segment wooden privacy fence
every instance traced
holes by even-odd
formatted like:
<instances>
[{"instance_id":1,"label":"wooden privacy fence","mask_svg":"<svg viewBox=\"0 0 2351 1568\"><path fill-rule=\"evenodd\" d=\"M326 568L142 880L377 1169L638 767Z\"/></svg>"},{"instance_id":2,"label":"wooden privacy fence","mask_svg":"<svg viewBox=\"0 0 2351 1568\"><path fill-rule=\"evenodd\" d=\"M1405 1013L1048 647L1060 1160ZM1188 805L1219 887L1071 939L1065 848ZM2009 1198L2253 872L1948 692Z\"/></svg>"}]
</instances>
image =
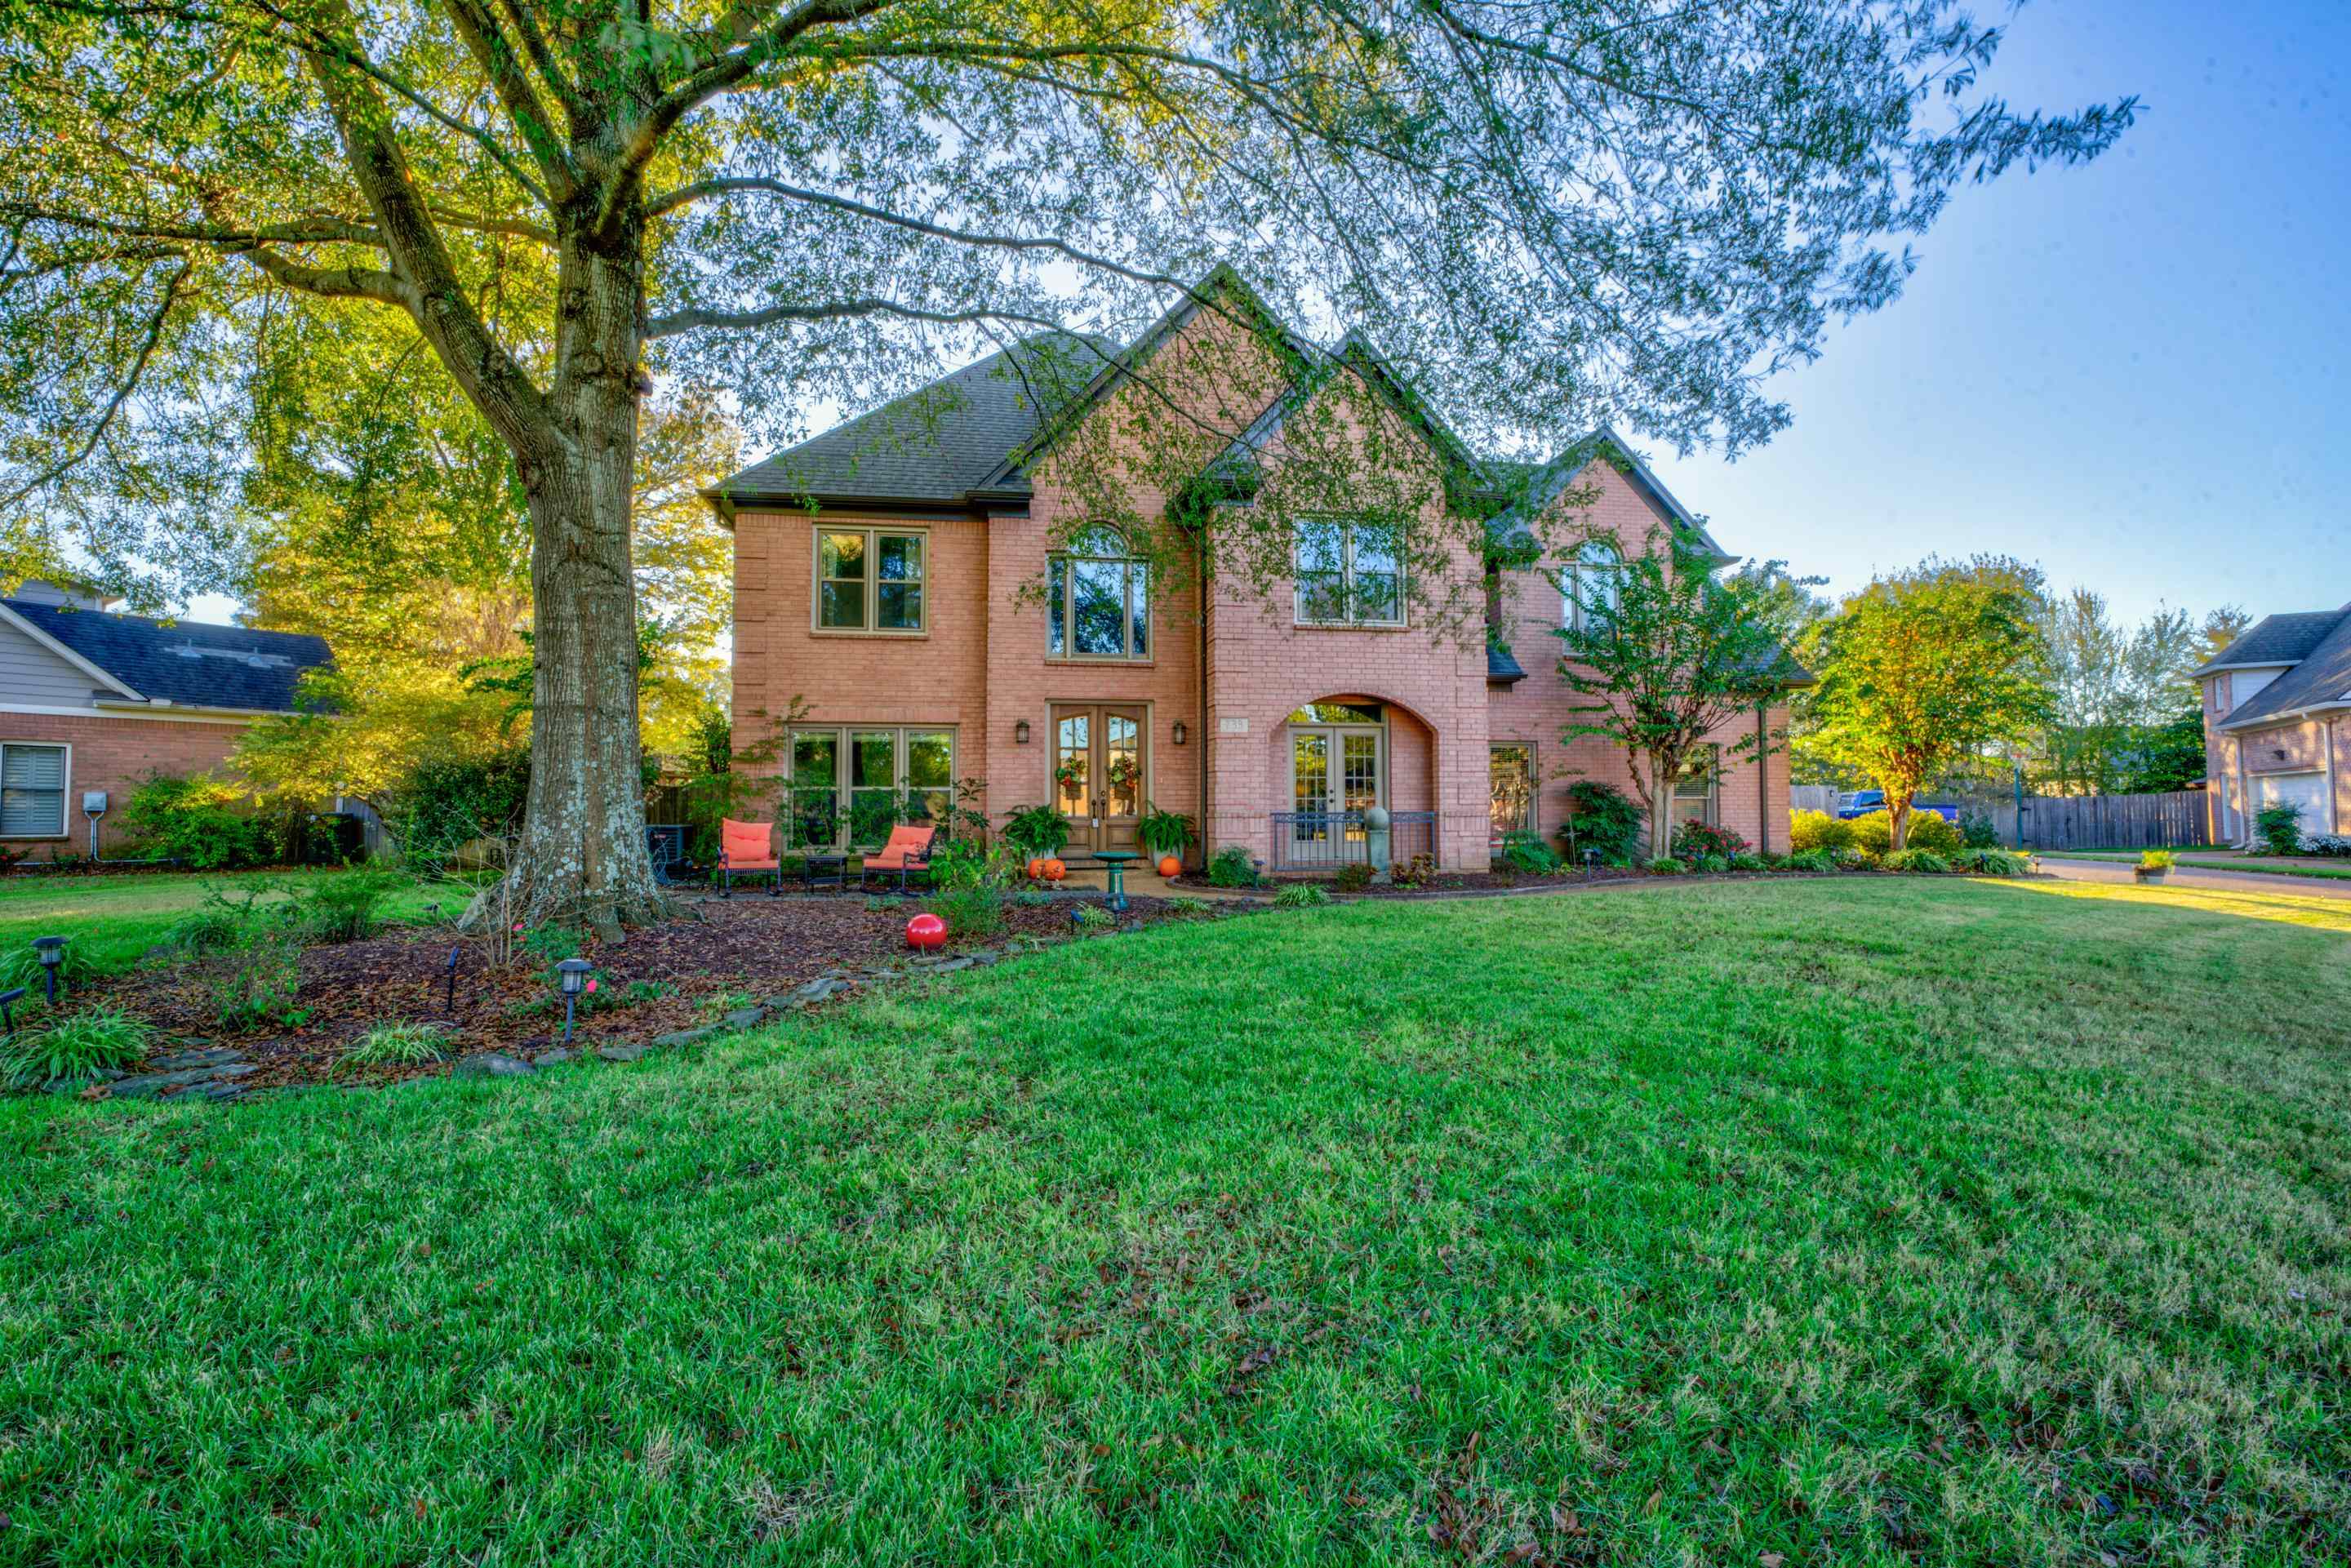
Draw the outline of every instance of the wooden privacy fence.
<instances>
[{"instance_id":1,"label":"wooden privacy fence","mask_svg":"<svg viewBox=\"0 0 2351 1568\"><path fill-rule=\"evenodd\" d=\"M1993 803L1990 812L2005 844L2047 850L2131 849L2161 846L2205 846L2211 842L2205 791L2179 791L2167 793L2066 797L2027 796L2023 799L2022 822L2015 800Z\"/></svg>"}]
</instances>

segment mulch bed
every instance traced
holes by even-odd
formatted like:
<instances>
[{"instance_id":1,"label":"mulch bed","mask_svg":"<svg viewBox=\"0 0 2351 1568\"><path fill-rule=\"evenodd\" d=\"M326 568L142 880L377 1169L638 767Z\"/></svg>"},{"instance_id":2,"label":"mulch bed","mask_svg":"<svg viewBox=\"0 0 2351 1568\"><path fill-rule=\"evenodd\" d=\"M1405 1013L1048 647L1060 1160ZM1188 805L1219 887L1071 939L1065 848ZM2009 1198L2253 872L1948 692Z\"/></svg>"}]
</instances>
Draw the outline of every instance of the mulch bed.
<instances>
[{"instance_id":1,"label":"mulch bed","mask_svg":"<svg viewBox=\"0 0 2351 1568\"><path fill-rule=\"evenodd\" d=\"M491 965L485 940L404 927L348 945L308 947L300 955L296 1023L233 1030L219 1024L204 978L205 963L152 963L86 987L73 1003L120 1007L154 1026L156 1057L203 1045L232 1048L253 1067L240 1081L245 1090L311 1083L378 1084L444 1073L465 1056L488 1051L528 1058L559 1042L563 1013L540 959L525 954L502 967ZM770 1001L823 976L903 965L912 957L904 930L921 901L872 909L854 893L841 896L689 900L684 916L583 953L596 964L594 1005L577 1020L572 1046L583 1051L692 1028L747 1001ZM387 1022L433 1023L448 1030L448 1061L416 1066L345 1067L341 1054L372 1028ZM1060 897L1045 906L1006 905L1001 932L948 947L947 952L1001 946L1012 938L1048 939L1071 936L1072 907L1099 900ZM1121 925L1147 924L1165 915L1165 901L1135 896ZM661 987L660 997L613 1006L638 982ZM448 963L453 946L458 956L454 1009L448 1003Z\"/></svg>"}]
</instances>

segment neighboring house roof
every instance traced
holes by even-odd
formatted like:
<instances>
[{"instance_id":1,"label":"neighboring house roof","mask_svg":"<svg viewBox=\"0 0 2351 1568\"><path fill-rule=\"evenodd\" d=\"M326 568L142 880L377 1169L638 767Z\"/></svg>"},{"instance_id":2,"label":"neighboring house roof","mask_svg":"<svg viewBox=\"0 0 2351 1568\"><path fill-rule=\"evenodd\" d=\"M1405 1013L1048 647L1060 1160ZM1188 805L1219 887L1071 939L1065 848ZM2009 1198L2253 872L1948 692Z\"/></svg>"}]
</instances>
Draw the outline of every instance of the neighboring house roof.
<instances>
[{"instance_id":1,"label":"neighboring house roof","mask_svg":"<svg viewBox=\"0 0 2351 1568\"><path fill-rule=\"evenodd\" d=\"M18 627L91 672L115 695L101 700L249 712L302 712L298 685L305 673L331 664L329 646L318 636L185 622L172 622L18 599L0 600L0 611Z\"/></svg>"},{"instance_id":2,"label":"neighboring house roof","mask_svg":"<svg viewBox=\"0 0 2351 1568\"><path fill-rule=\"evenodd\" d=\"M2341 610L2271 615L2253 625L2193 674L2196 677L2231 668L2296 665L2310 656L2351 612L2351 606Z\"/></svg>"},{"instance_id":3,"label":"neighboring house roof","mask_svg":"<svg viewBox=\"0 0 2351 1568\"><path fill-rule=\"evenodd\" d=\"M2214 664L2273 663L2277 660L2231 658L2237 648L2277 622L2306 622L2324 619L2332 622L2299 661L2230 713L2220 727L2234 730L2284 720L2314 709L2351 706L2351 608L2324 615L2271 616L2214 661ZM2267 647L2293 646L2306 639L2309 627L2299 625L2272 637Z\"/></svg>"},{"instance_id":4,"label":"neighboring house roof","mask_svg":"<svg viewBox=\"0 0 2351 1568\"><path fill-rule=\"evenodd\" d=\"M1012 452L1033 438L1049 412L1071 399L1117 349L1108 340L1043 332L730 476L708 494L725 501L907 501L955 505L988 483Z\"/></svg>"}]
</instances>

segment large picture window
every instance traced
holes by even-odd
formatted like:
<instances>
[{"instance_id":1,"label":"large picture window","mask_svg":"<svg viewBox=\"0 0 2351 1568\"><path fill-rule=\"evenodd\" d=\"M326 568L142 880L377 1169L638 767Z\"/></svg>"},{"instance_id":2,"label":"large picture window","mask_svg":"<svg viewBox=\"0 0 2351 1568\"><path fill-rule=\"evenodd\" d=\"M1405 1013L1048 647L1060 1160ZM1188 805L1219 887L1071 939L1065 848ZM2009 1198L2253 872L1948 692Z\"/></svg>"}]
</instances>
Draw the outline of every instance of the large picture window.
<instances>
[{"instance_id":1,"label":"large picture window","mask_svg":"<svg viewBox=\"0 0 2351 1568\"><path fill-rule=\"evenodd\" d=\"M1126 539L1115 529L1096 525L1073 538L1068 551L1051 556L1048 571L1049 657L1144 661L1150 657L1148 565L1132 555Z\"/></svg>"},{"instance_id":2,"label":"large picture window","mask_svg":"<svg viewBox=\"0 0 2351 1568\"><path fill-rule=\"evenodd\" d=\"M926 534L886 528L861 529L825 528L815 531L814 623L819 631L918 634L926 629Z\"/></svg>"},{"instance_id":3,"label":"large picture window","mask_svg":"<svg viewBox=\"0 0 2351 1568\"><path fill-rule=\"evenodd\" d=\"M16 743L0 744L0 838L52 838L65 835L68 750L63 746Z\"/></svg>"},{"instance_id":4,"label":"large picture window","mask_svg":"<svg viewBox=\"0 0 2351 1568\"><path fill-rule=\"evenodd\" d=\"M1296 523L1294 535L1295 621L1301 625L1401 625L1404 620L1403 568L1395 529L1365 519L1304 518Z\"/></svg>"},{"instance_id":5,"label":"large picture window","mask_svg":"<svg viewBox=\"0 0 2351 1568\"><path fill-rule=\"evenodd\" d=\"M947 825L954 799L954 732L936 728L845 726L793 731L787 785L785 841L795 849L872 849L885 842L893 827L908 821Z\"/></svg>"}]
</instances>

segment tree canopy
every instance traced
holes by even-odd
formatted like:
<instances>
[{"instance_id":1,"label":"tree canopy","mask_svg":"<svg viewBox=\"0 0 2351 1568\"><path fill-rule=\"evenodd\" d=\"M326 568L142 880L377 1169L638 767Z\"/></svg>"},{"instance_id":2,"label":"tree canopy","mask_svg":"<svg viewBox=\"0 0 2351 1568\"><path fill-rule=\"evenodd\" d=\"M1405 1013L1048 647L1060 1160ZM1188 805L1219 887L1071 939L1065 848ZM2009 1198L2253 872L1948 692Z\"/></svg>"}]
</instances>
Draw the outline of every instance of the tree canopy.
<instances>
[{"instance_id":1,"label":"tree canopy","mask_svg":"<svg viewBox=\"0 0 2351 1568\"><path fill-rule=\"evenodd\" d=\"M1960 183L2102 152L2132 119L2130 99L2058 115L2014 110L1981 85L2001 35L1941 0L1634 10L1589 0L745 0L615 6L576 0L8 0L0 18L0 542L19 562L78 544L118 562L166 558L218 516L222 415L256 342L295 295L403 318L510 455L531 522L538 678L530 829L515 873L525 910L632 919L659 904L638 831L631 507L641 403L661 379L728 389L760 429L909 387L979 344L1057 327L1122 336L1221 261L1319 342L1351 325L1474 445L1545 450L1607 418L1676 443L1751 447L1786 423L1764 379L1819 351L1827 323L1895 298L1922 234Z\"/></svg>"}]
</instances>

